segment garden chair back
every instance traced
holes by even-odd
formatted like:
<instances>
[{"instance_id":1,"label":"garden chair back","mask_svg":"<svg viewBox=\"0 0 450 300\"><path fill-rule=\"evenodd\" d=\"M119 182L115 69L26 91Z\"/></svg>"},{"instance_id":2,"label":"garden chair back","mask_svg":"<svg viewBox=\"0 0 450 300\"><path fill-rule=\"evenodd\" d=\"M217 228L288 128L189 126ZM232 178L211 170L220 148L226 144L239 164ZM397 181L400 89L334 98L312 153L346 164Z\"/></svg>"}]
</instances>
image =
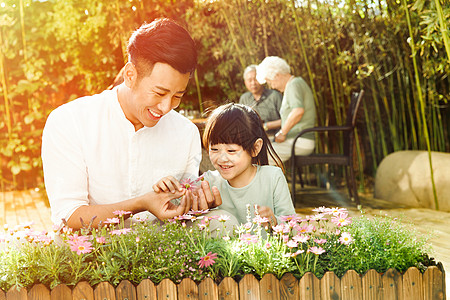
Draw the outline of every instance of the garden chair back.
<instances>
[{"instance_id":1,"label":"garden chair back","mask_svg":"<svg viewBox=\"0 0 450 300\"><path fill-rule=\"evenodd\" d=\"M350 199L354 200L358 206L360 205L357 188L353 164L354 142L355 144L354 132L357 115L364 92L364 89L358 92L352 93L351 101L347 111L346 124L341 126L329 126L308 128L299 133L294 140L291 155L291 171L292 185L291 189L292 197L295 205L295 189L296 173L298 173L300 179L301 187L304 187L302 176L302 168L311 165L336 165L344 167L348 191L349 193ZM298 138L308 132L326 133L337 132L342 132L341 136L343 140L343 146L342 153L317 153L317 151L309 155L305 156L295 154L295 144Z\"/></svg>"}]
</instances>

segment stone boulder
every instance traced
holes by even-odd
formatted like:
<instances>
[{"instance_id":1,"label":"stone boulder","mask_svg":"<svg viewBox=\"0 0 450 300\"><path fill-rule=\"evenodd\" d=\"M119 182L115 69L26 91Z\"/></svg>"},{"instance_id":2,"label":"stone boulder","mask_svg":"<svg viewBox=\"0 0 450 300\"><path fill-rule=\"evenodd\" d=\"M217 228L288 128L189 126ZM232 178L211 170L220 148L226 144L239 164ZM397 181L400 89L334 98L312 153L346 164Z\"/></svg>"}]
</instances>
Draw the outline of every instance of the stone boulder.
<instances>
[{"instance_id":1,"label":"stone boulder","mask_svg":"<svg viewBox=\"0 0 450 300\"><path fill-rule=\"evenodd\" d=\"M399 151L391 154L383 159L378 168L375 181L375 197L381 199L405 205L411 207L435 208L435 205L431 181L430 165L427 151ZM432 152L432 161L434 178L438 201L440 211L450 211L450 153L436 152Z\"/></svg>"}]
</instances>

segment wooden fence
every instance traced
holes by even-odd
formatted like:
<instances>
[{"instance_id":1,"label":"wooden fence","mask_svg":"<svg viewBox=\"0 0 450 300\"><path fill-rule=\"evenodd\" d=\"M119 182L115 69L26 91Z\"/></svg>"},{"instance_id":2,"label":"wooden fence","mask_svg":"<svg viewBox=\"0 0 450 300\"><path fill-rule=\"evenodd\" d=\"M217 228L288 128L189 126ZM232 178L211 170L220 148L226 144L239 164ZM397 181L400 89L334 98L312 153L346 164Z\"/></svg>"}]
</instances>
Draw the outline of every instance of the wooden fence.
<instances>
[{"instance_id":1,"label":"wooden fence","mask_svg":"<svg viewBox=\"0 0 450 300\"><path fill-rule=\"evenodd\" d=\"M110 284L104 281L93 288L86 282L80 282L72 289L64 285L59 285L51 291L42 284L36 284L29 290L12 288L6 293L0 290L0 300L29 300L33 299L48 300L150 300L175 299L179 300L206 299L276 299L303 299L307 300L328 299L360 300L365 299L380 299L384 300L395 299L415 300L426 299L445 299L445 274L443 269L434 266L428 268L422 275L417 268L410 268L403 275L391 268L382 275L371 269L362 276L350 269L342 278L338 278L334 273L328 272L320 280L311 273L307 273L299 281L291 274L286 274L279 280L272 274L265 275L261 280L257 280L253 275L246 275L238 282L229 277L216 284L210 277L197 284L190 279L185 279L177 285L168 279L164 279L157 285L147 279L135 286L128 281L123 281L115 288Z\"/></svg>"}]
</instances>

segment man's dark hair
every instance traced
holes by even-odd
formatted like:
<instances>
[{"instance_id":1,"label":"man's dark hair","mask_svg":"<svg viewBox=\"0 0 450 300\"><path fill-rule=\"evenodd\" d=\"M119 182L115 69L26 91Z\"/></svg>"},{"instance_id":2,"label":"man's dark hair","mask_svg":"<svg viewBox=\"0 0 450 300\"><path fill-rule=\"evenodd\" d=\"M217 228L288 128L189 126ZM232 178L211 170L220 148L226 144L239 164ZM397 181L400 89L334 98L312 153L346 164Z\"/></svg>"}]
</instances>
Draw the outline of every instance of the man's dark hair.
<instances>
[{"instance_id":1,"label":"man's dark hair","mask_svg":"<svg viewBox=\"0 0 450 300\"><path fill-rule=\"evenodd\" d=\"M129 40L127 49L129 57L129 61L133 63L137 70L139 80L140 79L150 74L153 67L158 62L167 64L178 71L183 74L188 73L192 74L197 66L197 53L195 43L187 30L171 19L164 18L162 19L157 19L148 24L144 24L133 33Z\"/></svg>"}]
</instances>

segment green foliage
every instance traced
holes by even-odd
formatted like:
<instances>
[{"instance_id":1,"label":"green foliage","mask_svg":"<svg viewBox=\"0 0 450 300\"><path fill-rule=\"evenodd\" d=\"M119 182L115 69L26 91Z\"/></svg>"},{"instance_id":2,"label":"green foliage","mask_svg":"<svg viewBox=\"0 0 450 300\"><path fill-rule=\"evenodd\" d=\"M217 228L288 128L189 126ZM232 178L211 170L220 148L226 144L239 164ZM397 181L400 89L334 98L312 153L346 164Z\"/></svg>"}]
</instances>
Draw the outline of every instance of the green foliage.
<instances>
[{"instance_id":1,"label":"green foliage","mask_svg":"<svg viewBox=\"0 0 450 300\"><path fill-rule=\"evenodd\" d=\"M328 252L330 268L334 272L339 276L343 275L349 268L355 269L358 273L363 274L370 269L374 269L378 272L383 272L389 268L393 268L401 272L405 272L411 265L421 269L425 259L424 253L431 251L427 242L428 237L421 234L412 226L388 216L380 216L373 218L363 216L353 220L352 224L346 229L354 238L352 243L347 247L341 248L336 252L337 248L330 248Z\"/></svg>"},{"instance_id":2,"label":"green foliage","mask_svg":"<svg viewBox=\"0 0 450 300\"><path fill-rule=\"evenodd\" d=\"M268 234L265 230L267 219L257 216L250 222L236 228L234 233L224 227L211 232L210 223L225 221L225 216L214 216L213 211L204 216L199 212L182 216L163 224L141 220L132 224L130 228L124 228L123 215L129 212L116 212L119 218L108 219L100 229L91 230L86 228L76 233L64 226L56 235L31 230L28 224L11 229L5 228L4 235L0 236L0 288L7 291L13 285L28 288L39 282L53 289L59 284L74 286L81 281L88 281L91 286L106 281L116 286L124 279L136 284L148 278L157 284L167 277L178 284L184 277L199 282L209 276L218 282L228 276L238 280L246 274L253 274L259 278L270 272L280 279L287 271L299 278L310 271L320 278L329 270L340 276L352 268L362 275L370 268L382 273L390 267L402 272L411 267L417 267L423 272L427 266L434 264L433 260L428 258L426 238L397 220L386 217L377 217L370 219L364 216L350 219L345 209L321 208L316 210L317 214L303 219L293 216L282 217L286 222L273 227Z\"/></svg>"}]
</instances>

